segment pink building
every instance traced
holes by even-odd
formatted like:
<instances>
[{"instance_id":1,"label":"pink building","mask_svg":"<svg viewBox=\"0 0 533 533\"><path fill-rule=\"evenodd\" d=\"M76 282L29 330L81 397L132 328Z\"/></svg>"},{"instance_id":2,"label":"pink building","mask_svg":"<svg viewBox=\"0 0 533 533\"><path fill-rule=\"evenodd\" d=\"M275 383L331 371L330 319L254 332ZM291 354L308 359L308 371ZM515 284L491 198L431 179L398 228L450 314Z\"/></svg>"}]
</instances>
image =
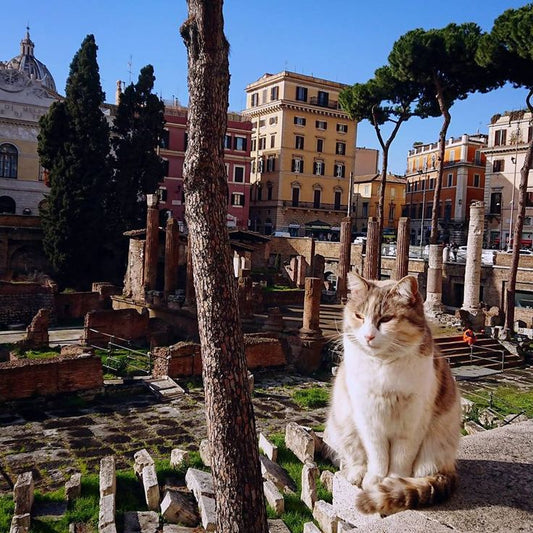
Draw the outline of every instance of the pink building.
<instances>
[{"instance_id":1,"label":"pink building","mask_svg":"<svg viewBox=\"0 0 533 533\"><path fill-rule=\"evenodd\" d=\"M224 157L228 179L228 210L227 219L228 227L240 229L248 229L250 188L250 168L251 164L250 149L251 132L252 126L251 122L237 113L229 112L226 136L224 143ZM166 177L160 187L160 211L164 214L171 214L179 222L181 232L185 229L184 208L183 165L187 143L187 108L179 106L165 106L165 133L160 150L160 155L167 163Z\"/></svg>"}]
</instances>

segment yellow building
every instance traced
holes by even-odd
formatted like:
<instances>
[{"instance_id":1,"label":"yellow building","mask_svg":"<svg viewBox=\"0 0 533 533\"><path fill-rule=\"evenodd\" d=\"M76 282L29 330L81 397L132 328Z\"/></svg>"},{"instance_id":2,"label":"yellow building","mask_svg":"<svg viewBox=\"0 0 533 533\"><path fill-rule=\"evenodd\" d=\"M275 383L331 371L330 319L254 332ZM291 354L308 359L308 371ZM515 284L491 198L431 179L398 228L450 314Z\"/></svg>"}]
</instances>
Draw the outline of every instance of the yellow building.
<instances>
[{"instance_id":1,"label":"yellow building","mask_svg":"<svg viewBox=\"0 0 533 533\"><path fill-rule=\"evenodd\" d=\"M377 213L379 198L379 191L381 180L381 174L377 172L369 175L358 175L354 177L353 192L353 232L366 234L367 229L368 217L377 217ZM402 216L402 207L405 203L406 185L406 179L400 176L389 174L386 181L384 205L383 236L384 239L395 240L396 236L399 218Z\"/></svg>"},{"instance_id":2,"label":"yellow building","mask_svg":"<svg viewBox=\"0 0 533 533\"><path fill-rule=\"evenodd\" d=\"M250 229L266 234L281 232L296 235L313 235L337 239L341 219L347 215L350 175L354 169L354 160L357 123L338 107L338 94L347 86L339 83L286 71L276 74L266 74L257 81L247 86L247 106L244 113L253 123L251 153L253 163L251 176L252 192L250 208Z\"/></svg>"}]
</instances>

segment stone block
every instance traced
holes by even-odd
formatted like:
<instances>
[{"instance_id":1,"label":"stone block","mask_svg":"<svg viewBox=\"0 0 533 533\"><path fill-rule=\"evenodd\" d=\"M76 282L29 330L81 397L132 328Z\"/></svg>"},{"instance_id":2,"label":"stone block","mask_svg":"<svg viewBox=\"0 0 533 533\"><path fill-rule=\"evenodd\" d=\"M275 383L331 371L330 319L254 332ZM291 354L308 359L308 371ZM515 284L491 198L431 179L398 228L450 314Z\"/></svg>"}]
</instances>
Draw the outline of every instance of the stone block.
<instances>
[{"instance_id":1,"label":"stone block","mask_svg":"<svg viewBox=\"0 0 533 533\"><path fill-rule=\"evenodd\" d=\"M359 530L350 524L341 520L340 520L337 527L337 533L355 533Z\"/></svg>"},{"instance_id":2,"label":"stone block","mask_svg":"<svg viewBox=\"0 0 533 533\"><path fill-rule=\"evenodd\" d=\"M143 468L141 476L146 502L148 509L152 511L158 511L160 502L160 493L155 466L156 465L148 465Z\"/></svg>"},{"instance_id":3,"label":"stone block","mask_svg":"<svg viewBox=\"0 0 533 533\"><path fill-rule=\"evenodd\" d=\"M143 469L145 466L154 465L154 462L148 451L145 449L141 449L134 454L134 470L137 476L141 478Z\"/></svg>"},{"instance_id":4,"label":"stone block","mask_svg":"<svg viewBox=\"0 0 533 533\"><path fill-rule=\"evenodd\" d=\"M211 456L208 439L202 439L200 443L199 450L200 457L202 461L205 466L210 467L211 465Z\"/></svg>"},{"instance_id":5,"label":"stone block","mask_svg":"<svg viewBox=\"0 0 533 533\"><path fill-rule=\"evenodd\" d=\"M320 476L320 480L322 484L326 489L328 491L332 493L333 491L333 483L334 473L328 470L324 470L321 474Z\"/></svg>"},{"instance_id":6,"label":"stone block","mask_svg":"<svg viewBox=\"0 0 533 533\"><path fill-rule=\"evenodd\" d=\"M350 483L341 472L336 472L333 479L333 506L339 518L351 524L356 527L365 527L369 524L381 519L379 513L373 514L363 514L358 511L354 504L358 495L362 492L360 488Z\"/></svg>"},{"instance_id":7,"label":"stone block","mask_svg":"<svg viewBox=\"0 0 533 533\"><path fill-rule=\"evenodd\" d=\"M303 466L301 478L302 487L301 492L301 499L312 511L317 498L317 494L316 481L319 474L319 471L315 463L307 462Z\"/></svg>"},{"instance_id":8,"label":"stone block","mask_svg":"<svg viewBox=\"0 0 533 533\"><path fill-rule=\"evenodd\" d=\"M321 530L325 533L337 533L337 527L339 520L336 514L335 510L332 505L324 501L321 500L316 502L313 511L313 517L317 522Z\"/></svg>"},{"instance_id":9,"label":"stone block","mask_svg":"<svg viewBox=\"0 0 533 533\"><path fill-rule=\"evenodd\" d=\"M465 398L461 397L461 401L462 415L464 417L468 416L472 411L475 403Z\"/></svg>"},{"instance_id":10,"label":"stone block","mask_svg":"<svg viewBox=\"0 0 533 533\"><path fill-rule=\"evenodd\" d=\"M260 455L261 469L263 479L272 481L277 488L285 493L295 493L296 489L296 484L289 475L281 466L262 455Z\"/></svg>"},{"instance_id":11,"label":"stone block","mask_svg":"<svg viewBox=\"0 0 533 533\"><path fill-rule=\"evenodd\" d=\"M124 533L158 533L159 529L159 524L160 522L158 513L153 511L141 512L133 511L124 513Z\"/></svg>"},{"instance_id":12,"label":"stone block","mask_svg":"<svg viewBox=\"0 0 533 533\"><path fill-rule=\"evenodd\" d=\"M197 524L198 520L194 505L191 500L181 493L177 491L169 491L166 491L161 504L161 513L164 519L168 522L176 524L182 524L188 526L193 526Z\"/></svg>"},{"instance_id":13,"label":"stone block","mask_svg":"<svg viewBox=\"0 0 533 533\"><path fill-rule=\"evenodd\" d=\"M189 452L179 449L174 449L171 451L170 466L173 468L179 468L184 462L189 460Z\"/></svg>"},{"instance_id":14,"label":"stone block","mask_svg":"<svg viewBox=\"0 0 533 533\"><path fill-rule=\"evenodd\" d=\"M269 533L290 533L289 529L281 519L270 519L272 520L268 520L268 523Z\"/></svg>"},{"instance_id":15,"label":"stone block","mask_svg":"<svg viewBox=\"0 0 533 533\"><path fill-rule=\"evenodd\" d=\"M111 493L100 497L99 518L98 523L98 527L100 533L105 527L115 525L115 494Z\"/></svg>"},{"instance_id":16,"label":"stone block","mask_svg":"<svg viewBox=\"0 0 533 533\"><path fill-rule=\"evenodd\" d=\"M98 529L98 533L118 533L117 531L116 524L114 523L110 524L108 524L108 525Z\"/></svg>"},{"instance_id":17,"label":"stone block","mask_svg":"<svg viewBox=\"0 0 533 533\"><path fill-rule=\"evenodd\" d=\"M207 496L201 494L197 500L201 523L204 529L208 532L215 531L216 527L216 520L215 499L211 497Z\"/></svg>"},{"instance_id":18,"label":"stone block","mask_svg":"<svg viewBox=\"0 0 533 533\"><path fill-rule=\"evenodd\" d=\"M116 481L115 464L115 460L114 456L106 456L101 459L100 464L99 486L100 494L100 498L111 494L114 496L116 493Z\"/></svg>"},{"instance_id":19,"label":"stone block","mask_svg":"<svg viewBox=\"0 0 533 533\"><path fill-rule=\"evenodd\" d=\"M288 449L291 450L302 463L314 461L315 445L315 441L312 435L303 427L291 421L286 427L285 440L285 444Z\"/></svg>"},{"instance_id":20,"label":"stone block","mask_svg":"<svg viewBox=\"0 0 533 533\"><path fill-rule=\"evenodd\" d=\"M13 495L15 507L14 514L17 515L23 515L27 513L31 513L31 509L33 505L34 497L34 484L32 472L31 471L25 472L19 475L13 489Z\"/></svg>"},{"instance_id":21,"label":"stone block","mask_svg":"<svg viewBox=\"0 0 533 533\"><path fill-rule=\"evenodd\" d=\"M74 473L71 477L65 484L65 494L67 501L72 501L75 499L80 497L81 493L81 473Z\"/></svg>"},{"instance_id":22,"label":"stone block","mask_svg":"<svg viewBox=\"0 0 533 533\"><path fill-rule=\"evenodd\" d=\"M263 484L265 498L268 504L274 511L279 517L284 511L284 500L283 496L273 482L266 480Z\"/></svg>"},{"instance_id":23,"label":"stone block","mask_svg":"<svg viewBox=\"0 0 533 533\"><path fill-rule=\"evenodd\" d=\"M185 478L186 484L188 488L194 495L197 501L200 495L202 495L214 498L214 490L212 474L207 472L192 468L188 468Z\"/></svg>"},{"instance_id":24,"label":"stone block","mask_svg":"<svg viewBox=\"0 0 533 533\"><path fill-rule=\"evenodd\" d=\"M9 533L29 533L31 520L30 513L25 513L23 514L15 514L12 518L11 524L10 528Z\"/></svg>"},{"instance_id":25,"label":"stone block","mask_svg":"<svg viewBox=\"0 0 533 533\"><path fill-rule=\"evenodd\" d=\"M278 447L270 442L264 434L260 432L259 437L259 447L263 452L266 457L275 463L277 461Z\"/></svg>"},{"instance_id":26,"label":"stone block","mask_svg":"<svg viewBox=\"0 0 533 533\"><path fill-rule=\"evenodd\" d=\"M322 533L320 529L312 522L307 522L306 524L305 522L303 529L303 533Z\"/></svg>"}]
</instances>

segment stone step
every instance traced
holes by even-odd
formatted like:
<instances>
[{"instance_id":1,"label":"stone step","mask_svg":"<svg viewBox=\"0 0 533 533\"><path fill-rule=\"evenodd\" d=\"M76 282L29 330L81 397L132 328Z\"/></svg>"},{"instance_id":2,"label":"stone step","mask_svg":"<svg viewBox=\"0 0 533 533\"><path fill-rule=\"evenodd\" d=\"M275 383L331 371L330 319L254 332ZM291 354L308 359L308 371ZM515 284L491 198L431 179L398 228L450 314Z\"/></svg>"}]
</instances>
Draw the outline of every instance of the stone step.
<instances>
[{"instance_id":1,"label":"stone step","mask_svg":"<svg viewBox=\"0 0 533 533\"><path fill-rule=\"evenodd\" d=\"M164 401L169 401L181 397L186 391L171 378L167 377L166 378L147 380L145 382L146 386L160 399Z\"/></svg>"}]
</instances>

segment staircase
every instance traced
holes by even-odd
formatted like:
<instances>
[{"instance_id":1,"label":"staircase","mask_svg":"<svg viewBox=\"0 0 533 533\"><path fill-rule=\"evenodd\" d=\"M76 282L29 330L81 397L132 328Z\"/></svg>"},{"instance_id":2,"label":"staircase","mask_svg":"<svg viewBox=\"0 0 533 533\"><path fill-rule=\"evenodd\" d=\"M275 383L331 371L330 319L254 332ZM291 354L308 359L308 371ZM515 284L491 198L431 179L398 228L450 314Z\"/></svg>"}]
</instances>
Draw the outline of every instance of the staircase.
<instances>
[{"instance_id":1,"label":"staircase","mask_svg":"<svg viewBox=\"0 0 533 533\"><path fill-rule=\"evenodd\" d=\"M521 366L523 362L522 358L517 355L511 353L502 345L496 340L491 337L480 334L476 334L477 340L471 349L463 340L462 335L442 337L435 338L435 342L440 350L442 357L448 359L454 375L458 378L466 379L471 378L482 377L501 372L507 369Z\"/></svg>"}]
</instances>

